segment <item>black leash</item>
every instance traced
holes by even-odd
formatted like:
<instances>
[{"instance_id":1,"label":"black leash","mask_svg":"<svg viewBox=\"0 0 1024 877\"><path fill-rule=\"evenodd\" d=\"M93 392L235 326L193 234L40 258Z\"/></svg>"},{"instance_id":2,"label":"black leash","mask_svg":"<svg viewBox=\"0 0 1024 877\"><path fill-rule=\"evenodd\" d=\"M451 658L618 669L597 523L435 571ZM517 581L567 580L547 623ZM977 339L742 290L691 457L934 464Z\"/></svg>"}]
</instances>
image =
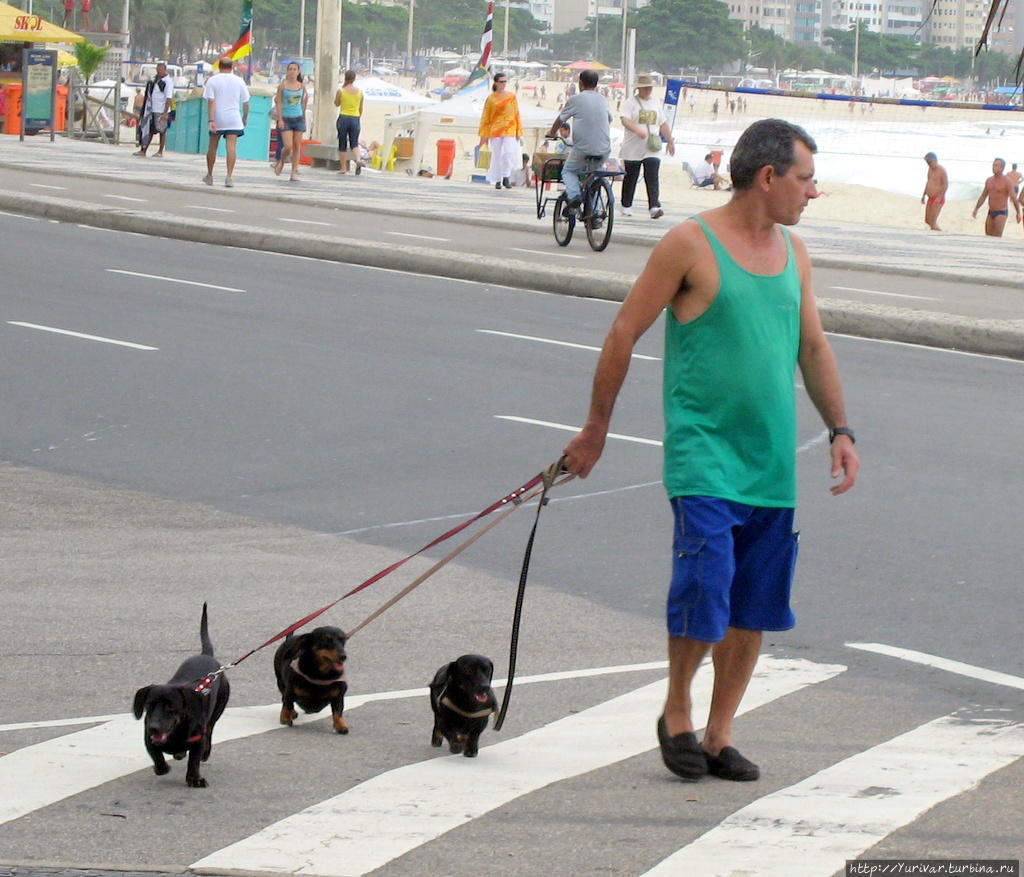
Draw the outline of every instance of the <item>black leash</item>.
<instances>
[{"instance_id":1,"label":"black leash","mask_svg":"<svg viewBox=\"0 0 1024 877\"><path fill-rule=\"evenodd\" d=\"M494 722L494 731L501 730L509 704L514 679L521 617L531 557L541 512L548 501L547 494L551 487L566 482L576 476L568 473L564 466L564 455L558 462L548 467L542 474L543 486L537 506L535 517L527 543L521 569L512 628L507 679L502 704ZM568 476L558 480L560 475Z\"/></svg>"}]
</instances>

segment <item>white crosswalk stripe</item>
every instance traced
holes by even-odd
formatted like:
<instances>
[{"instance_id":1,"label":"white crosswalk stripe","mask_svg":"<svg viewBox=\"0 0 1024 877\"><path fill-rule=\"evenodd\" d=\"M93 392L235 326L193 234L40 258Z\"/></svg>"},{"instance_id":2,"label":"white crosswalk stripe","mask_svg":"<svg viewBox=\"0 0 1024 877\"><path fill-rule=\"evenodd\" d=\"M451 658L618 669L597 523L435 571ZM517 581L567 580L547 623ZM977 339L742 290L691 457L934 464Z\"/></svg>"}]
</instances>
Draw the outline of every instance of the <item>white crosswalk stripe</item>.
<instances>
[{"instance_id":1,"label":"white crosswalk stripe","mask_svg":"<svg viewBox=\"0 0 1024 877\"><path fill-rule=\"evenodd\" d=\"M784 874L788 877L826 877L843 869L846 863L940 802L970 789L990 773L1024 757L1024 727L1007 721L952 715L938 719L838 763L794 785L758 799L646 873L643 877L674 877L681 874L698 874L702 877L744 877L751 874Z\"/></svg>"},{"instance_id":2,"label":"white crosswalk stripe","mask_svg":"<svg viewBox=\"0 0 1024 877\"><path fill-rule=\"evenodd\" d=\"M655 739L652 726L664 700L665 682L660 681L507 741L482 748L476 765L460 757L441 757L395 769L271 826L253 836L203 858L190 867L201 869L320 875L324 877L358 877L439 836L510 801L555 782L607 766L650 750ZM748 690L741 711L749 711L807 686L831 679L845 667L763 656ZM706 715L710 699L711 673L700 673L694 684L695 710Z\"/></svg>"}]
</instances>

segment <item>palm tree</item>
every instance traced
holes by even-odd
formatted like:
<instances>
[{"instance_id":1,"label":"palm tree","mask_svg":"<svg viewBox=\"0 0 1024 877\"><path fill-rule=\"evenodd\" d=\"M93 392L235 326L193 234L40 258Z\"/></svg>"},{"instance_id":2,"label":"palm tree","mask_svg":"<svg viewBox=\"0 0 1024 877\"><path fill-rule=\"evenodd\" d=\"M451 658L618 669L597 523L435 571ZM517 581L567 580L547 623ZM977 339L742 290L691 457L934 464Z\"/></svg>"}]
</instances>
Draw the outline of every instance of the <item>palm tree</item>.
<instances>
[{"instance_id":1,"label":"palm tree","mask_svg":"<svg viewBox=\"0 0 1024 877\"><path fill-rule=\"evenodd\" d=\"M76 57L78 71L85 81L87 88L92 77L108 53L108 47L101 47L83 40L74 45L74 53ZM83 103L82 126L83 134L87 131L88 114L87 103Z\"/></svg>"}]
</instances>

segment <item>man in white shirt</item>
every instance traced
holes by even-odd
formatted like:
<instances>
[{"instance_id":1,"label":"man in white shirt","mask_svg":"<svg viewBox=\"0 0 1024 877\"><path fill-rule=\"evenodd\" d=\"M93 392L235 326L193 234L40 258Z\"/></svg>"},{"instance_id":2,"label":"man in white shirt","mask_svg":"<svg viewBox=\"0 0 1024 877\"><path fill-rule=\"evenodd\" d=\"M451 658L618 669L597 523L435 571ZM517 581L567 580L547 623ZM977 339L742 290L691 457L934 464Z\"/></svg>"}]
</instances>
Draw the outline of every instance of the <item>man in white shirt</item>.
<instances>
[{"instance_id":1,"label":"man in white shirt","mask_svg":"<svg viewBox=\"0 0 1024 877\"><path fill-rule=\"evenodd\" d=\"M705 157L704 161L699 163L694 167L693 172L697 186L701 188L708 187L712 187L716 189L728 189L730 184L728 180L723 176L717 173L711 161L712 156L709 152Z\"/></svg>"},{"instance_id":2,"label":"man in white shirt","mask_svg":"<svg viewBox=\"0 0 1024 877\"><path fill-rule=\"evenodd\" d=\"M213 172L220 137L225 137L226 155L226 170L225 187L234 187L232 177L237 155L237 138L243 136L248 114L250 95L244 80L232 73L233 61L225 56L218 61L219 72L208 79L204 86L203 97L207 102L209 125L209 144L207 152L207 174L202 180L208 185L213 185Z\"/></svg>"},{"instance_id":3,"label":"man in white shirt","mask_svg":"<svg viewBox=\"0 0 1024 877\"><path fill-rule=\"evenodd\" d=\"M161 157L164 153L166 133L170 123L169 118L174 92L174 81L168 73L166 62L158 62L155 78L146 84L142 113L139 123L140 136L139 140L140 150L133 154L140 156L146 156L148 148L154 134L159 134L159 147L155 157Z\"/></svg>"}]
</instances>

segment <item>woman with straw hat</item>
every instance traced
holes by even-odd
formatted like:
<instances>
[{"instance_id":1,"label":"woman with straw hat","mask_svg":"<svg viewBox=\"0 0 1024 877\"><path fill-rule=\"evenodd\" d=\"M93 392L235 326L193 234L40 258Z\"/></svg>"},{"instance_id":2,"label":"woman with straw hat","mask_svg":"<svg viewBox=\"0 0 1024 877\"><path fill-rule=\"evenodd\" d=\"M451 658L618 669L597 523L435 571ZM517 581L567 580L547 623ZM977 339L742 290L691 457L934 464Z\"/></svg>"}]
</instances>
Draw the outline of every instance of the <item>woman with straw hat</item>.
<instances>
[{"instance_id":1,"label":"woman with straw hat","mask_svg":"<svg viewBox=\"0 0 1024 877\"><path fill-rule=\"evenodd\" d=\"M625 174L621 187L620 213L625 216L632 215L632 205L635 191L642 169L647 192L650 217L656 219L664 215L660 200L659 174L662 148L671 156L675 153L674 143L661 102L652 99L654 80L648 74L640 74L635 81L635 94L622 105L620 116L624 131L620 155L625 167Z\"/></svg>"}]
</instances>

